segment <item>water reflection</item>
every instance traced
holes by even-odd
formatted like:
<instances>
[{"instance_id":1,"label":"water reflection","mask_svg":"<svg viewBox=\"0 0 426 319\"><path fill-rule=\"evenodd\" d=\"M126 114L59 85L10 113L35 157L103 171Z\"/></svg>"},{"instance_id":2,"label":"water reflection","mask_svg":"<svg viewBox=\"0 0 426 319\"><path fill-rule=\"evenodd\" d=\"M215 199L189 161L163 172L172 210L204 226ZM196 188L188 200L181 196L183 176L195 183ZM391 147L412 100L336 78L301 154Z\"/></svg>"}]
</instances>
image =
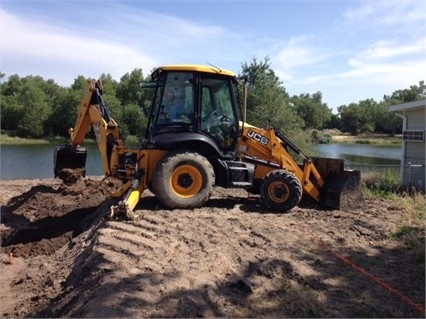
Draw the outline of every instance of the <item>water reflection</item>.
<instances>
[{"instance_id":1,"label":"water reflection","mask_svg":"<svg viewBox=\"0 0 426 319\"><path fill-rule=\"evenodd\" d=\"M0 168L0 179L4 180L13 179L26 179L49 178L54 178L54 172L53 165L54 161L54 151L57 144L44 144L40 145L1 145ZM89 144L84 146L88 149L86 168L87 175L103 175L103 172L101 158L96 144Z\"/></svg>"}]
</instances>

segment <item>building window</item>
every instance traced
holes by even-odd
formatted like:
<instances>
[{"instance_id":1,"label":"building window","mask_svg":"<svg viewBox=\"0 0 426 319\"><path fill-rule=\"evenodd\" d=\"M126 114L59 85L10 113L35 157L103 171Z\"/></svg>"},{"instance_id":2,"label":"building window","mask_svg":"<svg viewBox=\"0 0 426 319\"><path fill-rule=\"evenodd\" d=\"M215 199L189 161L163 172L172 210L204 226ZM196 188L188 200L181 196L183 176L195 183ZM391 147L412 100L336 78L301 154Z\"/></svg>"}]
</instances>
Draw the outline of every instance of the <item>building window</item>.
<instances>
[{"instance_id":1,"label":"building window","mask_svg":"<svg viewBox=\"0 0 426 319\"><path fill-rule=\"evenodd\" d=\"M404 131L403 132L403 140L406 141L419 142L423 142L424 140L424 131L422 130L406 130Z\"/></svg>"}]
</instances>

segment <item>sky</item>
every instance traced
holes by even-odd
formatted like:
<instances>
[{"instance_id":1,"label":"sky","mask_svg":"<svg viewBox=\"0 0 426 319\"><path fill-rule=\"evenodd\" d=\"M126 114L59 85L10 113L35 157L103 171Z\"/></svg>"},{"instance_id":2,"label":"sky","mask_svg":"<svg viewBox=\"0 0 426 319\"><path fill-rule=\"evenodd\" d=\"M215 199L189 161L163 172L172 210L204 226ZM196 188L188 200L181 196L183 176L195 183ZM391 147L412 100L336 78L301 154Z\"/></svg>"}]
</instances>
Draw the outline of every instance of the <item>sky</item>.
<instances>
[{"instance_id":1,"label":"sky","mask_svg":"<svg viewBox=\"0 0 426 319\"><path fill-rule=\"evenodd\" d=\"M124 75L140 67L146 76L156 67L168 64L210 64L240 74L243 64L269 59L270 66L291 96L322 91L323 102L336 113L337 107L371 98L380 103L384 96L426 80L426 1L422 0L251 0L73 0L0 0L0 71L8 77L15 74L21 76L38 75L64 86L70 86L79 75L96 79L102 74L109 74L118 81Z\"/></svg>"}]
</instances>

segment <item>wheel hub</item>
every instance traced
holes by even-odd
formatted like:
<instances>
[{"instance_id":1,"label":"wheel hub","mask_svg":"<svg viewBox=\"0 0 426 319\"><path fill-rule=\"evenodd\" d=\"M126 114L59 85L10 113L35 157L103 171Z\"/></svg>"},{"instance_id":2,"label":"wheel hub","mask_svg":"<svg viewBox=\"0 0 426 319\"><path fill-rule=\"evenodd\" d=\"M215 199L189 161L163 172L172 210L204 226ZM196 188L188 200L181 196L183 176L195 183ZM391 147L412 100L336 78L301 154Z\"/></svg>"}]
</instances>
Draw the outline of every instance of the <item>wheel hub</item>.
<instances>
[{"instance_id":1,"label":"wheel hub","mask_svg":"<svg viewBox=\"0 0 426 319\"><path fill-rule=\"evenodd\" d=\"M193 184L193 180L191 176L190 175L185 173L186 174L180 174L178 177L178 184L182 187L186 189L187 189Z\"/></svg>"},{"instance_id":2,"label":"wheel hub","mask_svg":"<svg viewBox=\"0 0 426 319\"><path fill-rule=\"evenodd\" d=\"M270 199L277 203L282 203L288 200L288 199L290 195L290 190L289 190L287 185L279 181L275 181L270 184L270 185L268 189L268 192Z\"/></svg>"},{"instance_id":3,"label":"wheel hub","mask_svg":"<svg viewBox=\"0 0 426 319\"><path fill-rule=\"evenodd\" d=\"M281 185L274 187L273 191L276 198L282 198L284 197L286 193L286 189Z\"/></svg>"},{"instance_id":4,"label":"wheel hub","mask_svg":"<svg viewBox=\"0 0 426 319\"><path fill-rule=\"evenodd\" d=\"M197 167L190 165L185 164L177 167L174 171L171 177L171 188L176 195L182 198L190 198L196 195L202 188L203 184L203 180L200 172Z\"/></svg>"}]
</instances>

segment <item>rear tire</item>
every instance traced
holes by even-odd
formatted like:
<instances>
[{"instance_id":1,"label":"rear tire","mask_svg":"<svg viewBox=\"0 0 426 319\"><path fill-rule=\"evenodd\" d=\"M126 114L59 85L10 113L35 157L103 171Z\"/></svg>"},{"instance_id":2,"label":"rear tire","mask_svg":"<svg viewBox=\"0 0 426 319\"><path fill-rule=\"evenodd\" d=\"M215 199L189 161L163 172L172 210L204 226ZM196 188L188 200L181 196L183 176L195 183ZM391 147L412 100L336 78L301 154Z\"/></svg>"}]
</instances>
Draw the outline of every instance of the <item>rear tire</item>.
<instances>
[{"instance_id":1,"label":"rear tire","mask_svg":"<svg viewBox=\"0 0 426 319\"><path fill-rule=\"evenodd\" d=\"M196 153L186 152L173 152L160 161L156 169L152 184L153 193L155 194L161 204L169 208L191 209L202 206L209 198L213 190L215 180L215 176L213 168L206 158Z\"/></svg>"},{"instance_id":2,"label":"rear tire","mask_svg":"<svg viewBox=\"0 0 426 319\"><path fill-rule=\"evenodd\" d=\"M260 195L263 201L263 203L268 210L286 212L298 205L303 195L302 187L300 182L294 174L285 170L275 170L268 173L263 179L260 185Z\"/></svg>"}]
</instances>

